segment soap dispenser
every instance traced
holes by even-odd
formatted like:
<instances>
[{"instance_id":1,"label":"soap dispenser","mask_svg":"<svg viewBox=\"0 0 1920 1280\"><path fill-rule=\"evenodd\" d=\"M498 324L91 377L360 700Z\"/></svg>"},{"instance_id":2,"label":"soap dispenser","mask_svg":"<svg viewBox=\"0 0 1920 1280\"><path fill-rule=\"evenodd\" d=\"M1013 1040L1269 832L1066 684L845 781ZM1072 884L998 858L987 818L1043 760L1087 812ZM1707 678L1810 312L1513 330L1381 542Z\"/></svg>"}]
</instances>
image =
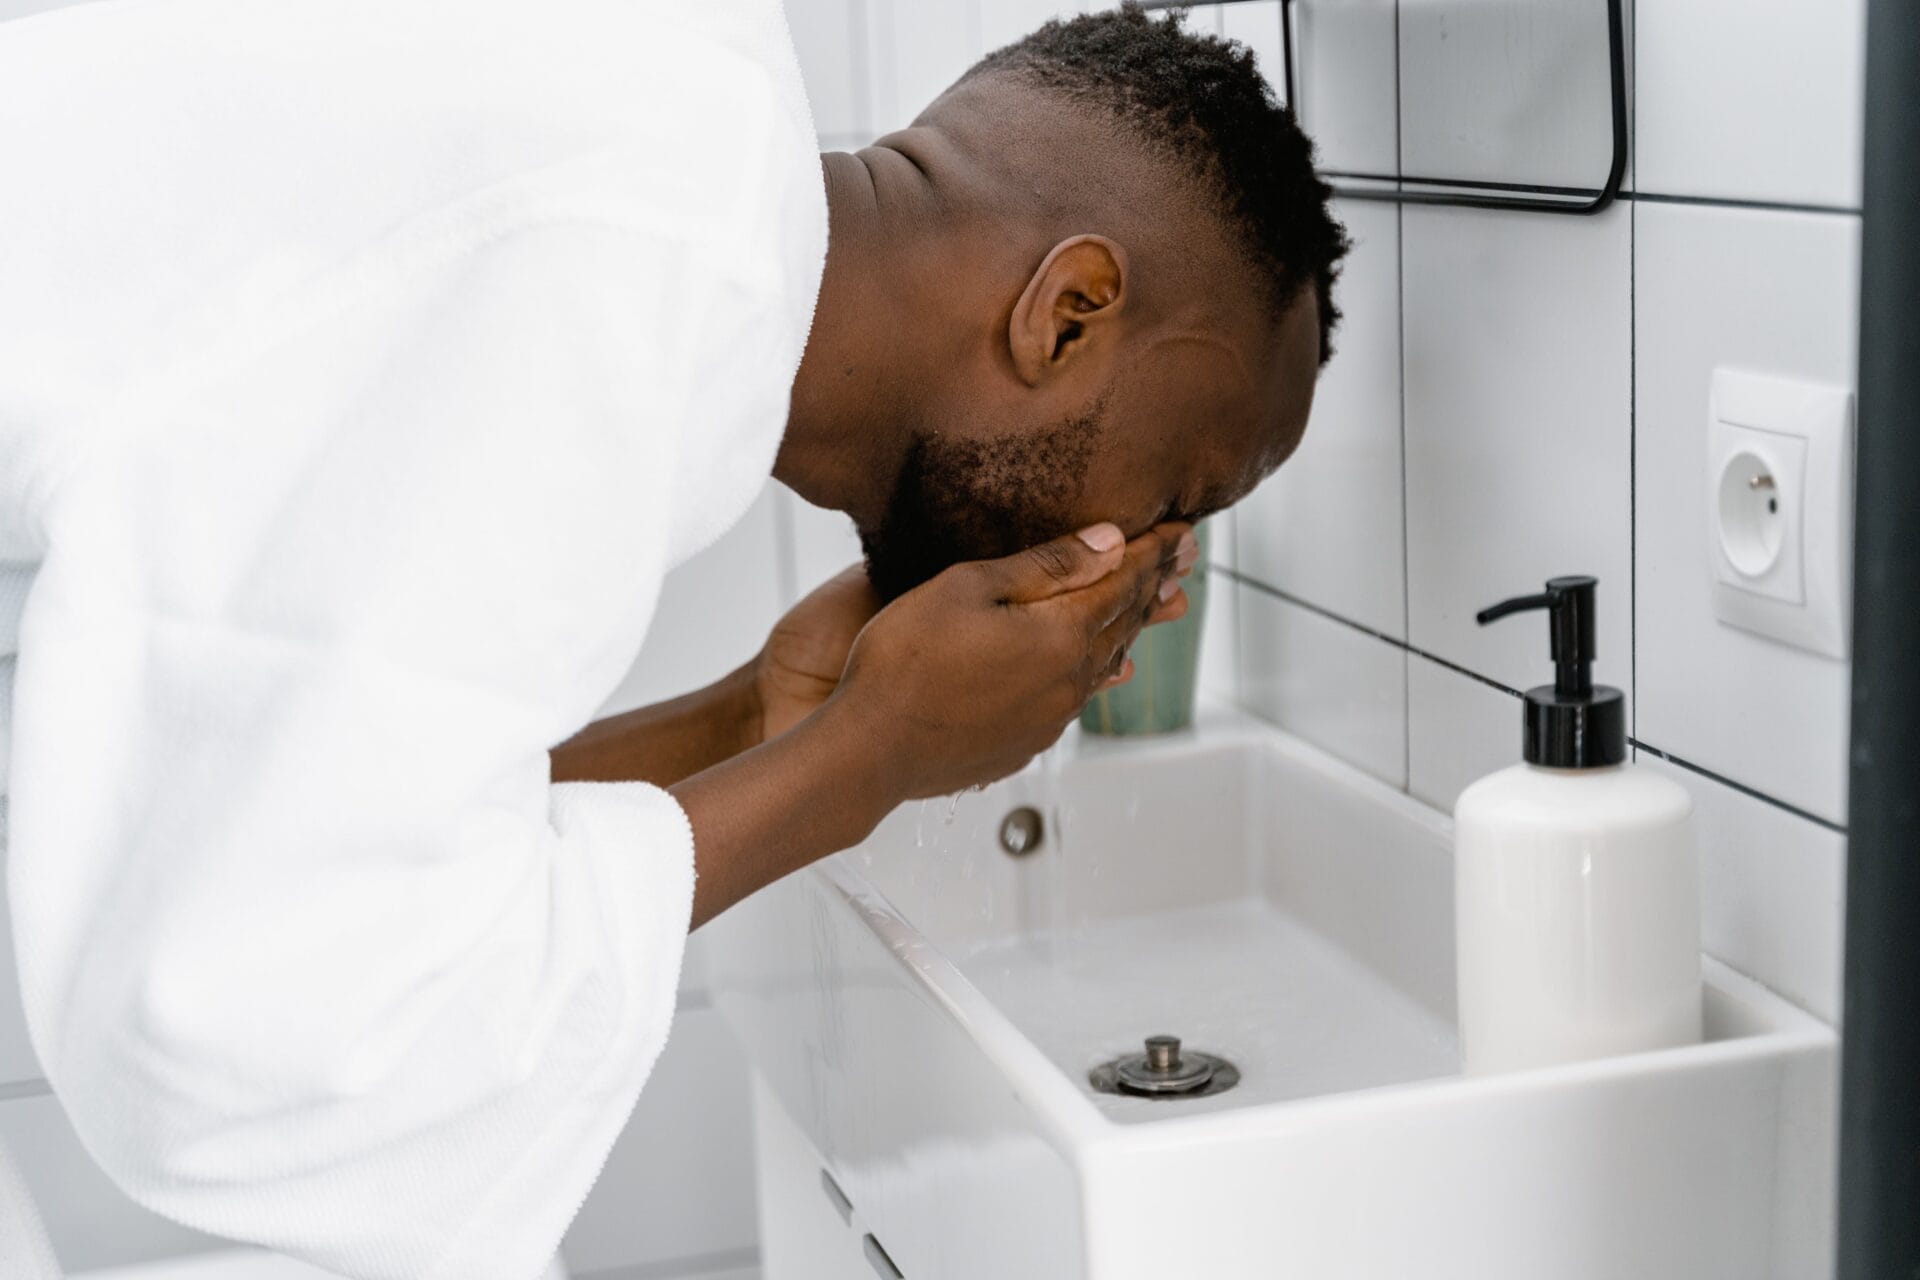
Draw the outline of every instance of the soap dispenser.
<instances>
[{"instance_id":1,"label":"soap dispenser","mask_svg":"<svg viewBox=\"0 0 1920 1280\"><path fill-rule=\"evenodd\" d=\"M1522 1069L1694 1043L1702 1034L1698 872L1688 792L1672 780L1627 760L1624 700L1618 689L1593 684L1596 578L1553 578L1543 593L1504 601L1478 614L1481 625L1526 610L1547 610L1556 680L1524 694L1524 762L1482 778L1462 792L1455 809L1458 1008L1463 1066L1470 1075Z\"/></svg>"}]
</instances>

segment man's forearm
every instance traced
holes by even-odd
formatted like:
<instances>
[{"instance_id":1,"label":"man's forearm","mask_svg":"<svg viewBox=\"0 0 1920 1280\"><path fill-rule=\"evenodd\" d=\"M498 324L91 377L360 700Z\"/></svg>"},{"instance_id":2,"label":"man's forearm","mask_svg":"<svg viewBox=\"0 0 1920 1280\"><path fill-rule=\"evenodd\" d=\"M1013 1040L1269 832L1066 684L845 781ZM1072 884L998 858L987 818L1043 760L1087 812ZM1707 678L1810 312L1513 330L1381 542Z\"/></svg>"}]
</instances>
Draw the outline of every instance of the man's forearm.
<instances>
[{"instance_id":1,"label":"man's forearm","mask_svg":"<svg viewBox=\"0 0 1920 1280\"><path fill-rule=\"evenodd\" d=\"M788 733L689 778L670 789L687 814L693 830L697 873L692 923L694 928L770 882L864 839L904 794L879 735L830 704Z\"/></svg>"},{"instance_id":2,"label":"man's forearm","mask_svg":"<svg viewBox=\"0 0 1920 1280\"><path fill-rule=\"evenodd\" d=\"M597 721L551 751L552 781L646 781L666 788L759 744L763 717L750 663L705 688L669 701Z\"/></svg>"}]
</instances>

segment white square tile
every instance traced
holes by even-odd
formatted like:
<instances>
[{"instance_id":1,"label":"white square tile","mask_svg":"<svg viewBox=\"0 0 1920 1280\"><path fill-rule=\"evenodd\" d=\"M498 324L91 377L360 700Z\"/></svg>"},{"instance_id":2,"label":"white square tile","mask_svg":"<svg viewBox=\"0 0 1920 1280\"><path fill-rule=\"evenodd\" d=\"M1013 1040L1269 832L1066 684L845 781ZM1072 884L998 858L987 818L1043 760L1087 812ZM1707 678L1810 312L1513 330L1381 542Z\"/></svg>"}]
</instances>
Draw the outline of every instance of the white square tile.
<instances>
[{"instance_id":1,"label":"white square tile","mask_svg":"<svg viewBox=\"0 0 1920 1280\"><path fill-rule=\"evenodd\" d=\"M1401 432L1400 211L1393 205L1341 200L1335 210L1355 243L1334 292L1345 317L1335 336L1336 353L1321 375L1308 428L1297 453L1239 506L1239 567L1243 573L1379 632L1405 638L1405 553Z\"/></svg>"},{"instance_id":2,"label":"white square tile","mask_svg":"<svg viewBox=\"0 0 1920 1280\"><path fill-rule=\"evenodd\" d=\"M1396 175L1399 171L1397 14L1395 0L1297 0L1294 6L1297 112L1301 125L1315 141L1317 165L1326 172L1365 175Z\"/></svg>"},{"instance_id":3,"label":"white square tile","mask_svg":"<svg viewBox=\"0 0 1920 1280\"><path fill-rule=\"evenodd\" d=\"M1198 686L1202 696L1233 704L1240 702L1238 623L1240 584L1226 573L1217 571L1210 574L1198 674Z\"/></svg>"},{"instance_id":4,"label":"white square tile","mask_svg":"<svg viewBox=\"0 0 1920 1280\"><path fill-rule=\"evenodd\" d=\"M977 0L982 56L1023 38L1051 19L1076 16L1084 10L1081 4L1056 0Z\"/></svg>"},{"instance_id":5,"label":"white square tile","mask_svg":"<svg viewBox=\"0 0 1920 1280\"><path fill-rule=\"evenodd\" d=\"M1620 205L1593 218L1410 207L1403 214L1406 476L1410 643L1516 690L1542 683L1551 675L1546 620L1536 612L1483 628L1474 623L1477 610L1509 596L1538 591L1549 577L1589 573L1599 578L1596 680L1631 691L1631 652L1629 344L1629 209Z\"/></svg>"},{"instance_id":6,"label":"white square tile","mask_svg":"<svg viewBox=\"0 0 1920 1280\"><path fill-rule=\"evenodd\" d=\"M1416 654L1408 655L1408 790L1414 796L1450 814L1461 791L1483 776L1523 761L1523 704L1517 696Z\"/></svg>"},{"instance_id":7,"label":"white square tile","mask_svg":"<svg viewBox=\"0 0 1920 1280\"><path fill-rule=\"evenodd\" d=\"M1281 0L1247 0L1243 2L1223 6L1221 10L1221 35L1246 45L1254 52L1257 66L1270 85L1276 99L1285 102L1285 80L1281 31Z\"/></svg>"},{"instance_id":8,"label":"white square tile","mask_svg":"<svg viewBox=\"0 0 1920 1280\"><path fill-rule=\"evenodd\" d=\"M1406 654L1394 645L1249 586L1239 593L1242 696L1247 709L1397 787L1406 785Z\"/></svg>"},{"instance_id":9,"label":"white square tile","mask_svg":"<svg viewBox=\"0 0 1920 1280\"><path fill-rule=\"evenodd\" d=\"M815 506L786 490L790 520L789 528L796 596L803 596L821 583L864 559L859 538L852 521L843 513Z\"/></svg>"},{"instance_id":10,"label":"white square tile","mask_svg":"<svg viewBox=\"0 0 1920 1280\"><path fill-rule=\"evenodd\" d=\"M85 1151L56 1099L42 1096L0 1102L0 1141L8 1146L28 1185L58 1259L67 1272L147 1261L205 1250L221 1245L222 1240L181 1226L141 1208L125 1196Z\"/></svg>"},{"instance_id":11,"label":"white square tile","mask_svg":"<svg viewBox=\"0 0 1920 1280\"><path fill-rule=\"evenodd\" d=\"M1639 189L1657 193L1858 207L1861 198L1865 0L1638 0L1636 140Z\"/></svg>"},{"instance_id":12,"label":"white square tile","mask_svg":"<svg viewBox=\"0 0 1920 1280\"><path fill-rule=\"evenodd\" d=\"M856 58L856 36L863 35L862 26L854 21L861 0L786 0L785 12L811 108L816 131L822 138L855 135L865 130L866 86L858 80L865 67L865 50Z\"/></svg>"},{"instance_id":13,"label":"white square tile","mask_svg":"<svg viewBox=\"0 0 1920 1280\"><path fill-rule=\"evenodd\" d=\"M1720 623L1712 610L1708 480L1709 386L1716 366L1850 387L1855 381L1860 224L1858 217L1636 203L1636 240L1637 736L1650 745L1836 822L1845 821L1850 667L1845 663Z\"/></svg>"},{"instance_id":14,"label":"white square tile","mask_svg":"<svg viewBox=\"0 0 1920 1280\"><path fill-rule=\"evenodd\" d=\"M1598 189L1607 177L1613 152L1611 75L1606 5L1600 0L1496 0L1492 3L1457 0L1404 0L1400 7L1400 157L1404 174Z\"/></svg>"},{"instance_id":15,"label":"white square tile","mask_svg":"<svg viewBox=\"0 0 1920 1280\"><path fill-rule=\"evenodd\" d=\"M651 1275L671 1259L689 1259L754 1246L757 1235L749 1077L743 1056L716 1011L702 1007L678 1015L673 1034L592 1191L564 1240L563 1254L573 1274L648 1264Z\"/></svg>"},{"instance_id":16,"label":"white square tile","mask_svg":"<svg viewBox=\"0 0 1920 1280\"><path fill-rule=\"evenodd\" d=\"M1701 861L1703 947L1708 953L1751 976L1829 1022L1839 1022L1842 991L1846 838L1838 833L1693 772L1672 766L1643 751L1637 757L1642 764L1673 777L1693 794Z\"/></svg>"},{"instance_id":17,"label":"white square tile","mask_svg":"<svg viewBox=\"0 0 1920 1280\"><path fill-rule=\"evenodd\" d=\"M881 135L909 125L922 109L962 75L981 55L979 15L975 0L867 0L866 19L872 101L868 119L874 132Z\"/></svg>"},{"instance_id":18,"label":"white square tile","mask_svg":"<svg viewBox=\"0 0 1920 1280\"><path fill-rule=\"evenodd\" d=\"M781 611L781 580L775 492L769 487L735 526L712 545L667 576L643 648L625 679L603 707L602 714L611 714L681 695L709 684L756 654Z\"/></svg>"}]
</instances>

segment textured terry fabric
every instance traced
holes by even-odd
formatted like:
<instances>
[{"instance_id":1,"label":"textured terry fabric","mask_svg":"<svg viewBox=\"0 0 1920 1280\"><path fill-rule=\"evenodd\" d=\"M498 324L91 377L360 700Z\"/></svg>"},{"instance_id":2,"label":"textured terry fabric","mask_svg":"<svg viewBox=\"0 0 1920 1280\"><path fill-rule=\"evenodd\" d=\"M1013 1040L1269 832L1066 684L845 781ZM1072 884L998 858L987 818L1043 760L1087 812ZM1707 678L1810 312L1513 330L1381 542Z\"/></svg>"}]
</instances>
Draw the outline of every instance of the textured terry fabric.
<instances>
[{"instance_id":1,"label":"textured terry fabric","mask_svg":"<svg viewBox=\"0 0 1920 1280\"><path fill-rule=\"evenodd\" d=\"M132 1197L166 1216L370 1280L529 1280L553 1253L667 1037L692 893L692 833L671 795L644 784L551 786L546 750L589 720L641 647L663 574L739 518L770 470L825 259L825 195L785 25L775 0L650 7L622 1L112 0L0 25L0 406L0 562L30 566L12 691L9 886L22 992L35 1050L89 1152Z\"/></svg>"}]
</instances>

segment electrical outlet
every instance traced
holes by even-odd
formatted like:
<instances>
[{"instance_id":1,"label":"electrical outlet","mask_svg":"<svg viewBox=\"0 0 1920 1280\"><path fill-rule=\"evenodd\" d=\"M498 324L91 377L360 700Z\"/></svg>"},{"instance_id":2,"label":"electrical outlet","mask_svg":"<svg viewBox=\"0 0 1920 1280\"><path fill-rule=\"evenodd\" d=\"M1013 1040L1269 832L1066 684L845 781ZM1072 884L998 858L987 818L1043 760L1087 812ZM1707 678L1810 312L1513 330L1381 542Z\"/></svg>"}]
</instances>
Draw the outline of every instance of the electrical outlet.
<instances>
[{"instance_id":1,"label":"electrical outlet","mask_svg":"<svg viewBox=\"0 0 1920 1280\"><path fill-rule=\"evenodd\" d=\"M1853 453L1853 396L1851 390L1719 368L1713 373L1708 441L1707 500L1713 607L1721 622L1841 660L1848 656L1850 627Z\"/></svg>"}]
</instances>

